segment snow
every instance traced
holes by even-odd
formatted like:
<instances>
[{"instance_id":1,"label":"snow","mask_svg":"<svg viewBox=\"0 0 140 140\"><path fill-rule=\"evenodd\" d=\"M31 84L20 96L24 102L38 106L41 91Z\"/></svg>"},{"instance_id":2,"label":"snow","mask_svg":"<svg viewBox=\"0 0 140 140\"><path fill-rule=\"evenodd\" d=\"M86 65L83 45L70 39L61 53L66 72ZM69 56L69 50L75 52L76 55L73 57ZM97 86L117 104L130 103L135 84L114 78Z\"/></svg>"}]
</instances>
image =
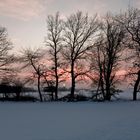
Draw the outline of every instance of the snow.
<instances>
[{"instance_id":1,"label":"snow","mask_svg":"<svg viewBox=\"0 0 140 140\"><path fill-rule=\"evenodd\" d=\"M139 140L140 136L139 129L140 131L140 101L132 102L134 101L122 101L118 101L104 102L77 102L73 103L67 102L51 102L39 103L41 102L32 103L0 102L0 140Z\"/></svg>"}]
</instances>

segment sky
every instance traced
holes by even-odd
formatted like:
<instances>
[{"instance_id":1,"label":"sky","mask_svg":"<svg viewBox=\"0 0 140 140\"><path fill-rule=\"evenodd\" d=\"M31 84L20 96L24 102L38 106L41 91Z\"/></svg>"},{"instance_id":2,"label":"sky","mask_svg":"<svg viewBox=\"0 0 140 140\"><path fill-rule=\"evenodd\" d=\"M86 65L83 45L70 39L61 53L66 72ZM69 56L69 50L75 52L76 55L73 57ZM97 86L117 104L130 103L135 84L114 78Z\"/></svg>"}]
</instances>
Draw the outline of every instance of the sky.
<instances>
[{"instance_id":1,"label":"sky","mask_svg":"<svg viewBox=\"0 0 140 140\"><path fill-rule=\"evenodd\" d=\"M38 47L43 46L44 42L44 37L47 35L46 22L47 15L51 14L55 14L58 10L60 13L61 17L66 17L75 12L78 11L88 12L90 16L91 15L98 13L98 15L103 16L105 13L110 11L114 13L118 13L127 9L129 4L130 5L136 7L140 7L140 0L0 0L0 26L6 27L8 31L9 37L13 43L13 44L17 50L23 49L25 47Z\"/></svg>"}]
</instances>

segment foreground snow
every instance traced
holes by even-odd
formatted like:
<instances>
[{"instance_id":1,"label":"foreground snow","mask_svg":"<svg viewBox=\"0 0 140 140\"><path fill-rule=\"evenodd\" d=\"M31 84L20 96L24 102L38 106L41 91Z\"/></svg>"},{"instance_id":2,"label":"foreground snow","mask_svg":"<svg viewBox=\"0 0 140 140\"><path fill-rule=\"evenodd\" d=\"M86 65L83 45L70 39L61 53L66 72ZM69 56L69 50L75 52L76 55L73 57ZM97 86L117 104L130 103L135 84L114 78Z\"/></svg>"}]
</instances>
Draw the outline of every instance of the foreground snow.
<instances>
[{"instance_id":1,"label":"foreground snow","mask_svg":"<svg viewBox=\"0 0 140 140\"><path fill-rule=\"evenodd\" d=\"M112 102L99 102L101 103L93 102L66 103L61 102L35 103L18 103L6 102L0 103L0 140L140 140L140 134L139 132L140 128L140 101L135 102L129 101L114 101Z\"/></svg>"}]
</instances>

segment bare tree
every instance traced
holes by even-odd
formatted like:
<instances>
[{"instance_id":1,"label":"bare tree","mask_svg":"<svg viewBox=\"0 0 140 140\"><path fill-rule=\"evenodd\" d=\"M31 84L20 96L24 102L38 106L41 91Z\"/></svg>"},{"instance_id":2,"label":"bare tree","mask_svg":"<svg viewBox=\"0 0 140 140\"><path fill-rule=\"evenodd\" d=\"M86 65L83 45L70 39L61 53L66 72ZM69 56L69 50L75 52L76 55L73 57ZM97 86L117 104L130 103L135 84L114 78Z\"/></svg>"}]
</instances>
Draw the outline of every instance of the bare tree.
<instances>
[{"instance_id":1,"label":"bare tree","mask_svg":"<svg viewBox=\"0 0 140 140\"><path fill-rule=\"evenodd\" d=\"M98 85L97 93L99 89L99 87L101 91L104 99L107 100L111 100L111 96L112 96L114 91L115 91L116 82L118 81L116 78L116 73L119 69L119 64L121 56L122 50L124 49L122 44L124 37L124 28L114 20L112 16L108 15L107 15L104 22L102 23L101 28L101 34L97 40L96 44L95 42L95 47L93 51L93 55L95 56L92 56L93 60L93 62L92 64L95 75L96 75L94 80L98 80L96 81Z\"/></svg>"},{"instance_id":2,"label":"bare tree","mask_svg":"<svg viewBox=\"0 0 140 140\"><path fill-rule=\"evenodd\" d=\"M5 74L10 72L12 70L9 66L10 64L14 62L14 57L11 53L10 55L10 51L11 51L13 47L12 48L12 44L8 38L8 34L6 28L2 27L0 27L0 71L3 76L3 71Z\"/></svg>"},{"instance_id":3,"label":"bare tree","mask_svg":"<svg viewBox=\"0 0 140 140\"><path fill-rule=\"evenodd\" d=\"M90 74L89 77L92 81L92 86L97 86L97 88L96 95L93 95L93 97L95 96L97 100L98 96L101 100L101 98L105 99L105 86L103 69L104 63L105 62L104 59L103 51L104 53L103 43L104 39L102 35L100 35L99 38L98 37L94 45L94 46L91 50L89 57L90 61L90 65L91 73L92 73L94 74Z\"/></svg>"},{"instance_id":4,"label":"bare tree","mask_svg":"<svg viewBox=\"0 0 140 140\"><path fill-rule=\"evenodd\" d=\"M128 11L123 14L122 14L119 16L118 16L117 20L124 26L127 32L127 47L133 50L133 55L130 55L132 56L128 58L130 62L130 58L133 63L133 69L135 69L135 73L134 71L132 71L132 75L134 75L135 74L137 78L136 79L134 85L133 96L133 100L136 100L137 99L137 95L138 89L140 85L140 10L135 8L128 8Z\"/></svg>"},{"instance_id":5,"label":"bare tree","mask_svg":"<svg viewBox=\"0 0 140 140\"><path fill-rule=\"evenodd\" d=\"M44 67L44 66L41 62L41 58L42 60L43 55L42 51L39 49L35 49L33 50L29 48L24 50L23 50L21 58L21 60L24 64L23 68L31 67L32 68L34 72L33 73L34 78L37 78L37 86L40 98L41 103L43 100L41 91L40 87L41 83L41 77L43 76L44 70L43 71Z\"/></svg>"},{"instance_id":6,"label":"bare tree","mask_svg":"<svg viewBox=\"0 0 140 140\"><path fill-rule=\"evenodd\" d=\"M78 12L75 14L73 14L69 17L65 23L64 40L65 42L63 52L64 59L66 60L66 66L69 67L70 71L68 69L68 71L71 75L71 100L75 99L74 98L74 94L75 90L76 79L80 74L76 74L76 69L82 60L85 60L85 55L88 50L93 46L93 37L96 33L98 26L96 18L96 16L92 18L89 18L87 14L85 15L84 16L82 12Z\"/></svg>"},{"instance_id":7,"label":"bare tree","mask_svg":"<svg viewBox=\"0 0 140 140\"><path fill-rule=\"evenodd\" d=\"M61 81L60 78L62 74L60 71L61 63L60 58L61 60L60 55L60 50L61 52L63 38L62 37L63 26L62 23L63 23L61 19L60 18L58 11L55 16L49 15L47 19L47 27L48 35L46 41L46 46L50 48L49 49L50 61L52 62L51 67L51 71L50 69L51 75L48 75L54 77L55 80L53 80L55 85L54 84L55 88L55 100L59 99L58 98L58 90L59 82Z\"/></svg>"}]
</instances>

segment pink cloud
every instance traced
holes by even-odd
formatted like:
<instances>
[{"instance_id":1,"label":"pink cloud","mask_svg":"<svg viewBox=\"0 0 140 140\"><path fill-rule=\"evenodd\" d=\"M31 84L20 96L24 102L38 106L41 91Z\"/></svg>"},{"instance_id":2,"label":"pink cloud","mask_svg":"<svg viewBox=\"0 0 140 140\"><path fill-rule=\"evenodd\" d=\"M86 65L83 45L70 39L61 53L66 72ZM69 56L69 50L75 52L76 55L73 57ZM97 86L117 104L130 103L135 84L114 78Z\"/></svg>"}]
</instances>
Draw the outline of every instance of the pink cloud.
<instances>
[{"instance_id":1,"label":"pink cloud","mask_svg":"<svg viewBox=\"0 0 140 140\"><path fill-rule=\"evenodd\" d=\"M43 0L0 0L0 15L2 15L16 18L24 20L29 20L29 19L37 17L43 12L44 8L43 4Z\"/></svg>"}]
</instances>

